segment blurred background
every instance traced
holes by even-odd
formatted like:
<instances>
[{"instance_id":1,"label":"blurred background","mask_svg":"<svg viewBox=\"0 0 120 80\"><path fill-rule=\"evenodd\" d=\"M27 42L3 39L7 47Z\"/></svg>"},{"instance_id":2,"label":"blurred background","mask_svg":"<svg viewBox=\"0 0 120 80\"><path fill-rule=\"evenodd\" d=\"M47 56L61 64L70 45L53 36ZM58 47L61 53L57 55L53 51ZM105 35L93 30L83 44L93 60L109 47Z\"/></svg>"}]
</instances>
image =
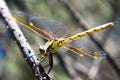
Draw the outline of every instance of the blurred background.
<instances>
[{"instance_id":1,"label":"blurred background","mask_svg":"<svg viewBox=\"0 0 120 80\"><path fill-rule=\"evenodd\" d=\"M21 11L25 13L28 13L34 17L35 16L40 16L45 17L50 20L55 20L59 22L62 22L67 27L69 32L68 35L69 36L79 33L86 30L106 23L112 21L116 21L117 23L115 27L98 32L86 37L77 40L70 43L89 52L90 53L102 53L99 55L103 55L103 57L102 58L94 59L90 57L86 56L80 57L71 53L71 52L64 49L60 49L59 51L55 53L54 58L54 66L52 70L49 75L49 76L55 80L120 80L120 62L119 64L120 58L120 27L120 16L120 9L119 11L120 4L120 0L5 0L11 12L14 11ZM1 16L0 17L0 69L0 80L36 80L30 68L24 59L19 48L15 43L15 41L12 35L7 28ZM39 53L39 49L38 51L39 46L45 44L46 41L29 30L22 27L22 30L35 53ZM56 26L57 23L52 24ZM64 31L67 28L63 28ZM56 27L55 31L56 29L57 31L57 25ZM45 68L46 72L48 71ZM55 30L50 30L53 31ZM44 61L43 64L44 66Z\"/></svg>"}]
</instances>

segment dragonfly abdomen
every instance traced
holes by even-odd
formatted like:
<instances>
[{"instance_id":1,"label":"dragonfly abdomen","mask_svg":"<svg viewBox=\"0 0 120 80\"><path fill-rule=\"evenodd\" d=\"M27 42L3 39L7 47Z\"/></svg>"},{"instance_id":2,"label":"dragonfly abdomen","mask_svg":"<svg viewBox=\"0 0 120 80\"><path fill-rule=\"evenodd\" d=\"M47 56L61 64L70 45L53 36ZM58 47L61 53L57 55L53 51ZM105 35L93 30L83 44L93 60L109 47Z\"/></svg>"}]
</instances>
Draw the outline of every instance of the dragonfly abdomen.
<instances>
[{"instance_id":1,"label":"dragonfly abdomen","mask_svg":"<svg viewBox=\"0 0 120 80\"><path fill-rule=\"evenodd\" d=\"M91 34L98 31L103 30L107 28L114 27L115 25L115 23L114 22L110 22L110 23L105 24L92 29L87 30L81 33L79 33L70 37L66 38L64 41L65 43L70 42L78 38Z\"/></svg>"}]
</instances>

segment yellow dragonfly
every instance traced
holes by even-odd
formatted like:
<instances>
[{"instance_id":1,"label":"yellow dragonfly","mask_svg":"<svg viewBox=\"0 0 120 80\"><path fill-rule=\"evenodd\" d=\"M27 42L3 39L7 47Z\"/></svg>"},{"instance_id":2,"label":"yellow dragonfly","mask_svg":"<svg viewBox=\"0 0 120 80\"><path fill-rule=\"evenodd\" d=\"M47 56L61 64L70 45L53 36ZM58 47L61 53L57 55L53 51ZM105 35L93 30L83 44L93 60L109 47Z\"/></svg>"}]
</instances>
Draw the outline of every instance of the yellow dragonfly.
<instances>
[{"instance_id":1,"label":"yellow dragonfly","mask_svg":"<svg viewBox=\"0 0 120 80\"><path fill-rule=\"evenodd\" d=\"M51 20L51 21L46 18L40 17L32 16L26 13L22 12L17 12L17 14L22 14L22 16L24 16L27 22L26 23L21 19L19 17L19 19L15 17L13 17L13 21L14 20L19 24L22 26L23 26L29 29L40 36L41 36L47 40L48 40L46 44L42 46L39 47L40 54L39 55L45 56L43 57L49 56L49 63L50 69L49 67L48 73L50 72L53 66L53 53L55 53L58 49L62 47L76 54L77 55L83 57L81 56L86 55L95 59L96 59L101 56L96 54L95 55L91 54L83 49L75 47L74 45L68 44L71 42L75 40L84 36L86 36L90 34L94 33L98 31L103 30L107 28L114 27L115 25L115 23L114 22L110 22L100 26L96 27L92 29L87 30L83 32L77 34L69 37L65 37L66 35L68 32L67 33L67 28L65 28L65 27L66 26L61 23L54 21L56 20ZM50 28L54 29L51 31L49 28L49 26L53 26ZM55 30L56 26L59 29ZM63 36L64 36L64 37L60 37ZM64 30L63 28L64 27Z\"/></svg>"}]
</instances>

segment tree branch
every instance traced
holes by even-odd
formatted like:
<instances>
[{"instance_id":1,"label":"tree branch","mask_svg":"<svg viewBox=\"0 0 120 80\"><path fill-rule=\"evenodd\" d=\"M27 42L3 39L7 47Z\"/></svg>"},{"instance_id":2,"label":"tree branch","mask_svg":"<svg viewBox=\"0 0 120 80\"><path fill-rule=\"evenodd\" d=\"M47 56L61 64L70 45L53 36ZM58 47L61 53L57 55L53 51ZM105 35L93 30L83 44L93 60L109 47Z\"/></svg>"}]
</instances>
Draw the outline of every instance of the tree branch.
<instances>
[{"instance_id":1,"label":"tree branch","mask_svg":"<svg viewBox=\"0 0 120 80\"><path fill-rule=\"evenodd\" d=\"M37 59L37 56L36 58L35 54L28 43L23 34L19 28L16 22L12 20L12 17L8 8L5 2L3 1L5 0L0 0L0 13L4 19L4 21L5 21L7 25L14 37L16 41L22 52L25 59L29 64L34 74L37 78L39 80L50 80L50 78L46 73L40 63Z\"/></svg>"}]
</instances>

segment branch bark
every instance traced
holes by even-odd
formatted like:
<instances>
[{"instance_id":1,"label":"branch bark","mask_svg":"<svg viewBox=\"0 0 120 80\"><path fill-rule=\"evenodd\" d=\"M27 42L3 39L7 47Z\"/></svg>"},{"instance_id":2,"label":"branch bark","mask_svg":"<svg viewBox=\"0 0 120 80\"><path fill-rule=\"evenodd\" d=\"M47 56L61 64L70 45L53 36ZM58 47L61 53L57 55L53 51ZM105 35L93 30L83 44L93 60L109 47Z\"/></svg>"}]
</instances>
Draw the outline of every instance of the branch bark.
<instances>
[{"instance_id":1,"label":"branch bark","mask_svg":"<svg viewBox=\"0 0 120 80\"><path fill-rule=\"evenodd\" d=\"M44 70L44 69L40 63L37 59L37 56L36 58L35 54L25 38L23 34L19 28L16 22L12 20L12 17L10 12L5 2L3 1L5 0L0 0L0 13L4 19L5 23L6 21L7 26L13 35L15 39L23 54L24 58L29 64L34 74L37 78L39 80L50 80L50 78L46 73Z\"/></svg>"}]
</instances>

